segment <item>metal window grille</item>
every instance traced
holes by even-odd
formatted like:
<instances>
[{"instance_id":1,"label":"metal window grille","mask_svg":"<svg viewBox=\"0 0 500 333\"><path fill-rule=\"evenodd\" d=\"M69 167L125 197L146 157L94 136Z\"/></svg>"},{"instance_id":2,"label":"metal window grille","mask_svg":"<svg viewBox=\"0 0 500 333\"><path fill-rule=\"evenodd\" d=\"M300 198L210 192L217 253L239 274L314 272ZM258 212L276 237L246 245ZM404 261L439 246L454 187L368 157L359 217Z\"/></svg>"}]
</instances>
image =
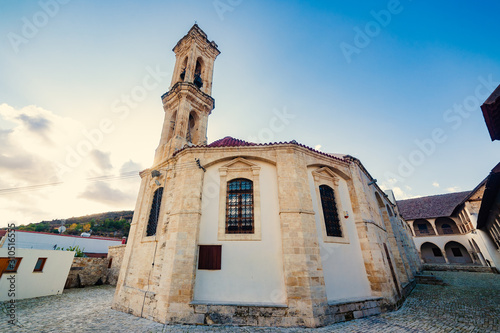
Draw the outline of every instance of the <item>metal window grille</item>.
<instances>
[{"instance_id":1,"label":"metal window grille","mask_svg":"<svg viewBox=\"0 0 500 333\"><path fill-rule=\"evenodd\" d=\"M151 208L148 222L146 236L152 236L156 234L157 227L159 216L161 206L161 202L163 191L163 187L161 187L156 190L154 194Z\"/></svg>"},{"instance_id":2,"label":"metal window grille","mask_svg":"<svg viewBox=\"0 0 500 333\"><path fill-rule=\"evenodd\" d=\"M230 234L233 233L254 233L253 206L253 185L252 181L245 179L238 179L228 182L227 188L226 205L226 233Z\"/></svg>"},{"instance_id":3,"label":"metal window grille","mask_svg":"<svg viewBox=\"0 0 500 333\"><path fill-rule=\"evenodd\" d=\"M327 236L342 237L342 232L339 218L333 189L326 185L319 186L325 224Z\"/></svg>"}]
</instances>

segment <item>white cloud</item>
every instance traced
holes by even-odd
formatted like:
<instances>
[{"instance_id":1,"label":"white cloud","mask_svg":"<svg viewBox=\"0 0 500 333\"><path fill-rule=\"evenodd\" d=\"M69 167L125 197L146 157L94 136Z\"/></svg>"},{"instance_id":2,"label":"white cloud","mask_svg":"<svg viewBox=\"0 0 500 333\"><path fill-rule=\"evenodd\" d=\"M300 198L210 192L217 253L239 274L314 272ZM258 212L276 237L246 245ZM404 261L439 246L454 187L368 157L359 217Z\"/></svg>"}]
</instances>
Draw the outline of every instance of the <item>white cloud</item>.
<instances>
[{"instance_id":1,"label":"white cloud","mask_svg":"<svg viewBox=\"0 0 500 333\"><path fill-rule=\"evenodd\" d=\"M392 190L396 198L396 200L403 200L415 198L420 196L419 195L415 195L403 190L399 187L393 187ZM411 189L411 188L407 186L406 186L410 191Z\"/></svg>"},{"instance_id":2,"label":"white cloud","mask_svg":"<svg viewBox=\"0 0 500 333\"><path fill-rule=\"evenodd\" d=\"M397 200L401 200L408 199L409 197L409 195L403 191L400 187L393 187L392 190L396 199Z\"/></svg>"},{"instance_id":3,"label":"white cloud","mask_svg":"<svg viewBox=\"0 0 500 333\"><path fill-rule=\"evenodd\" d=\"M433 182L432 185L433 186L437 188L441 187L440 186L440 184L436 182Z\"/></svg>"},{"instance_id":4,"label":"white cloud","mask_svg":"<svg viewBox=\"0 0 500 333\"><path fill-rule=\"evenodd\" d=\"M121 174L128 172L137 171L141 171L145 168L142 165L131 160L128 160L128 161L124 163L120 169L120 174Z\"/></svg>"},{"instance_id":5,"label":"white cloud","mask_svg":"<svg viewBox=\"0 0 500 333\"><path fill-rule=\"evenodd\" d=\"M460 187L458 186L452 186L454 187L450 187L446 188L446 191L450 193L455 192L456 192L460 191Z\"/></svg>"},{"instance_id":6,"label":"white cloud","mask_svg":"<svg viewBox=\"0 0 500 333\"><path fill-rule=\"evenodd\" d=\"M112 165L110 159L110 153L105 153L97 149L93 149L95 150L91 151L90 156L94 162L101 170L105 170L112 169Z\"/></svg>"},{"instance_id":7,"label":"white cloud","mask_svg":"<svg viewBox=\"0 0 500 333\"><path fill-rule=\"evenodd\" d=\"M0 227L6 226L10 222L24 224L57 218L63 218L118 209L132 209L140 181L140 176L122 179L114 177L106 182L96 183L89 182L88 178L110 175L119 175L123 170L132 171L140 170L140 164L132 161L128 155L116 156L103 150L104 147L93 147L86 156L82 156L80 163L74 167L69 167L63 176L58 175L58 166L67 164L68 151L75 148L86 137L82 134L85 127L82 123L73 119L57 115L50 111L34 106L28 106L20 109L16 109L6 104L0 104L0 121L7 120L12 126L8 129L0 129L0 209L2 216ZM115 169L113 164L123 166ZM5 189L20 188L16 190Z\"/></svg>"},{"instance_id":8,"label":"white cloud","mask_svg":"<svg viewBox=\"0 0 500 333\"><path fill-rule=\"evenodd\" d=\"M399 181L395 178L391 178L387 179L387 181L389 184L391 186L397 183Z\"/></svg>"},{"instance_id":9,"label":"white cloud","mask_svg":"<svg viewBox=\"0 0 500 333\"><path fill-rule=\"evenodd\" d=\"M95 183L94 183L87 186L84 192L79 195L79 197L89 200L94 201L101 203L105 203L113 206L120 207L127 204L131 206L135 203L135 197L136 193L126 193L119 189L111 187L108 183L100 181Z\"/></svg>"},{"instance_id":10,"label":"white cloud","mask_svg":"<svg viewBox=\"0 0 500 333\"><path fill-rule=\"evenodd\" d=\"M322 146L323 145L319 145L319 144L315 146L314 149L320 151Z\"/></svg>"}]
</instances>

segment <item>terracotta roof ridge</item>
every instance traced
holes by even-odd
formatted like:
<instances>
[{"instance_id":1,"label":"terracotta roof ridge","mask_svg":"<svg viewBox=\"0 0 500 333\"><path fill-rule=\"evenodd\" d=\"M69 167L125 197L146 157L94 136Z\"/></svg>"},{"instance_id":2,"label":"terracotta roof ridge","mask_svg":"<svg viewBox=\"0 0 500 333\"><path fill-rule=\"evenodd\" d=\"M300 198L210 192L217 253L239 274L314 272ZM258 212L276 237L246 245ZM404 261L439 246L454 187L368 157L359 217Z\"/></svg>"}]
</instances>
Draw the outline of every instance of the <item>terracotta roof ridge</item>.
<instances>
[{"instance_id":1,"label":"terracotta roof ridge","mask_svg":"<svg viewBox=\"0 0 500 333\"><path fill-rule=\"evenodd\" d=\"M343 157L335 156L335 154L331 154L319 151L306 145L299 143L295 140L287 141L274 142L264 143L258 143L250 142L232 137L233 136L226 136L222 138L212 142L209 144L185 146L174 153L174 156L186 149L193 148L208 148L231 147L237 147L246 146L250 147L265 146L272 146L290 144L296 145L300 147L305 148L316 153L326 156L330 158L344 162L350 163L350 160L348 159L349 155L343 155Z\"/></svg>"}]
</instances>

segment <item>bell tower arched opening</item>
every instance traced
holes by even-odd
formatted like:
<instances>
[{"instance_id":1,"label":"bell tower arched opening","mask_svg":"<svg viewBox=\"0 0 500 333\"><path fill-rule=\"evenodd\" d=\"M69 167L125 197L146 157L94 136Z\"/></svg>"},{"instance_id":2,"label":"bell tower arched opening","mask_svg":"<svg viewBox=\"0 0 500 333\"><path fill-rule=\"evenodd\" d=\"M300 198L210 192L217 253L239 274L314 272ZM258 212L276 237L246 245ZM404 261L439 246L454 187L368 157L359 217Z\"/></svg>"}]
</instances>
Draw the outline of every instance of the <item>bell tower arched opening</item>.
<instances>
[{"instance_id":1,"label":"bell tower arched opening","mask_svg":"<svg viewBox=\"0 0 500 333\"><path fill-rule=\"evenodd\" d=\"M169 132L167 139L167 141L171 139L174 135L176 126L177 115L177 111L178 110L174 111L170 119L170 123Z\"/></svg>"},{"instance_id":2,"label":"bell tower arched opening","mask_svg":"<svg viewBox=\"0 0 500 333\"><path fill-rule=\"evenodd\" d=\"M215 101L211 96L214 62L220 52L216 43L207 39L207 35L195 24L190 30L176 45L173 50L176 56L176 62L169 91L162 96L163 107L165 114L161 138L155 156L155 164L161 163L172 156L178 150L188 145L201 145L206 144L207 136L208 118L215 106Z\"/></svg>"},{"instance_id":3,"label":"bell tower arched opening","mask_svg":"<svg viewBox=\"0 0 500 333\"><path fill-rule=\"evenodd\" d=\"M196 62L196 65L194 75L194 79L193 81L194 85L200 89L203 87L203 65L203 61L201 57L199 57Z\"/></svg>"},{"instance_id":4,"label":"bell tower arched opening","mask_svg":"<svg viewBox=\"0 0 500 333\"><path fill-rule=\"evenodd\" d=\"M186 70L188 61L188 57L186 56L184 60L183 64L181 68L180 79L181 82L184 82L186 74Z\"/></svg>"},{"instance_id":5,"label":"bell tower arched opening","mask_svg":"<svg viewBox=\"0 0 500 333\"><path fill-rule=\"evenodd\" d=\"M191 111L189 115L188 126L186 138L187 141L194 144L199 144L199 118L196 112L195 111Z\"/></svg>"}]
</instances>

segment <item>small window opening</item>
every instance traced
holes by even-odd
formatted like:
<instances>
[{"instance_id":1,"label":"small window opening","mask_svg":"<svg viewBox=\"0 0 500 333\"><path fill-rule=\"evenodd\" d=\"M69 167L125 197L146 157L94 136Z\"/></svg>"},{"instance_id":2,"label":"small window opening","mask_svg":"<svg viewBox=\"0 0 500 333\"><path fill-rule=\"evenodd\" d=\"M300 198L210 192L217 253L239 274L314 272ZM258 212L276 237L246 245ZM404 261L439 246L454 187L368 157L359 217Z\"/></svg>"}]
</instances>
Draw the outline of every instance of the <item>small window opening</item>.
<instances>
[{"instance_id":1,"label":"small window opening","mask_svg":"<svg viewBox=\"0 0 500 333\"><path fill-rule=\"evenodd\" d=\"M211 270L221 270L221 245L199 245L198 269Z\"/></svg>"},{"instance_id":2,"label":"small window opening","mask_svg":"<svg viewBox=\"0 0 500 333\"><path fill-rule=\"evenodd\" d=\"M457 257L463 257L463 255L460 249L461 248L456 247L452 247L451 250L454 256Z\"/></svg>"},{"instance_id":3,"label":"small window opening","mask_svg":"<svg viewBox=\"0 0 500 333\"><path fill-rule=\"evenodd\" d=\"M36 272L42 272L47 258L38 258L38 259L35 266L33 271Z\"/></svg>"},{"instance_id":4,"label":"small window opening","mask_svg":"<svg viewBox=\"0 0 500 333\"><path fill-rule=\"evenodd\" d=\"M439 248L434 248L436 247L432 248L432 251L435 257L441 257L443 256L442 253Z\"/></svg>"}]
</instances>

